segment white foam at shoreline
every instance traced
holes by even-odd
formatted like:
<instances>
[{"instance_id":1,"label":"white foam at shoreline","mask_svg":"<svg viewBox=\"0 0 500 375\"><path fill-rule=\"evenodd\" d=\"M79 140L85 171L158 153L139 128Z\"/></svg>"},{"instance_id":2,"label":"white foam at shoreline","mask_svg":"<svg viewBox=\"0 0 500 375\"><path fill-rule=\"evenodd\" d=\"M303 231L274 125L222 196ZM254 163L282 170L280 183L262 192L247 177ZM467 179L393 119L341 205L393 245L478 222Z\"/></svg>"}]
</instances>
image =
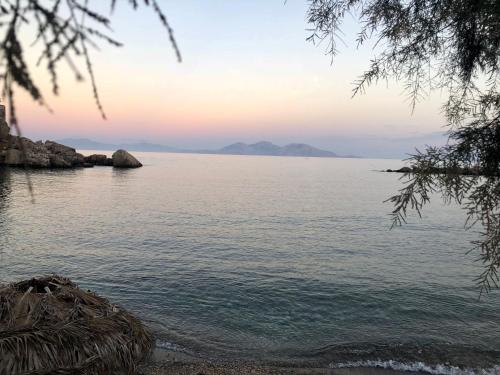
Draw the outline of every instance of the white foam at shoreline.
<instances>
[{"instance_id":1,"label":"white foam at shoreline","mask_svg":"<svg viewBox=\"0 0 500 375\"><path fill-rule=\"evenodd\" d=\"M328 366L331 368L379 368L391 370L411 372L423 372L435 375L500 375L500 364L494 366L486 369L466 368L441 364L435 365L429 365L422 362L416 362L406 363L393 360L381 361L383 360L366 360L364 361L353 361L342 363L332 363ZM156 340L156 348L179 353L187 353L186 349L172 342L161 340Z\"/></svg>"},{"instance_id":2,"label":"white foam at shoreline","mask_svg":"<svg viewBox=\"0 0 500 375\"><path fill-rule=\"evenodd\" d=\"M366 361L358 361L336 364L330 364L330 368L344 368L367 367L371 367L389 369L401 371L424 372L434 375L500 375L500 364L488 369L477 369L467 368L463 369L454 366L440 365L428 365L422 362L404 363L391 360L387 361L373 360L368 360Z\"/></svg>"},{"instance_id":3,"label":"white foam at shoreline","mask_svg":"<svg viewBox=\"0 0 500 375\"><path fill-rule=\"evenodd\" d=\"M186 352L186 350L180 346L174 343L167 341L161 340L157 340L155 345L157 349L158 348L163 349L175 352Z\"/></svg>"}]
</instances>

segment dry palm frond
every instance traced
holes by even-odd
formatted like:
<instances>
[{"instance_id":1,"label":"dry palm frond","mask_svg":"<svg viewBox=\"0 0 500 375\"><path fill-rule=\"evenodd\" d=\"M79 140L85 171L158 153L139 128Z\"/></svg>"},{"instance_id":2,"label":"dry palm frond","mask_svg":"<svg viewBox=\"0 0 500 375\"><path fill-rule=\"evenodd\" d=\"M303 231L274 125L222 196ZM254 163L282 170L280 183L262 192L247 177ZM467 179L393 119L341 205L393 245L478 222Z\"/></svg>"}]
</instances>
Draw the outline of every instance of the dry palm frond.
<instances>
[{"instance_id":1,"label":"dry palm frond","mask_svg":"<svg viewBox=\"0 0 500 375\"><path fill-rule=\"evenodd\" d=\"M146 359L152 349L152 337L139 320L126 311L113 305L107 300L89 291L83 291L68 279L56 276L28 280L6 286L0 286L0 375L50 375L125 374L133 374L138 363Z\"/></svg>"}]
</instances>

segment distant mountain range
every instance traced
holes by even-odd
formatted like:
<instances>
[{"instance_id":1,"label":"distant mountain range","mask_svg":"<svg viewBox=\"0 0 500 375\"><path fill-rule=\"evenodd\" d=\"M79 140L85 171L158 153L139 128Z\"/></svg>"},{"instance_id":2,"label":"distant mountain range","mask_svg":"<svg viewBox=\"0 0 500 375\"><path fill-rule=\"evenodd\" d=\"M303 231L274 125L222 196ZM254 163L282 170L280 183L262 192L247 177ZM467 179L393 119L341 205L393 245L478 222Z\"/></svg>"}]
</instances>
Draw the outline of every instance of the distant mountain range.
<instances>
[{"instance_id":1,"label":"distant mountain range","mask_svg":"<svg viewBox=\"0 0 500 375\"><path fill-rule=\"evenodd\" d=\"M97 142L89 139L81 138L68 138L66 139L58 140L57 142L77 149L92 150L107 150L114 151L118 149L125 149L129 151L163 152L175 152L182 151L175 148L163 145L149 143L145 142L114 144Z\"/></svg>"},{"instance_id":2,"label":"distant mountain range","mask_svg":"<svg viewBox=\"0 0 500 375\"><path fill-rule=\"evenodd\" d=\"M216 150L183 150L168 146L144 142L125 144L113 144L97 142L89 139L69 138L60 140L58 142L78 149L95 150L116 150L121 148L130 151L162 152L185 153L215 154L238 155L254 155L277 156L325 157L355 157L353 156L340 156L330 151L322 150L306 144L296 143L286 145L281 147L270 142L263 141L252 144L248 144L240 142L232 144Z\"/></svg>"},{"instance_id":3,"label":"distant mountain range","mask_svg":"<svg viewBox=\"0 0 500 375\"><path fill-rule=\"evenodd\" d=\"M337 157L337 155L333 152L322 150L306 144L291 144L281 147L270 142L262 141L254 144L249 144L238 142L214 151L207 151L208 153L238 155L256 155L279 156L297 156L320 157Z\"/></svg>"}]
</instances>

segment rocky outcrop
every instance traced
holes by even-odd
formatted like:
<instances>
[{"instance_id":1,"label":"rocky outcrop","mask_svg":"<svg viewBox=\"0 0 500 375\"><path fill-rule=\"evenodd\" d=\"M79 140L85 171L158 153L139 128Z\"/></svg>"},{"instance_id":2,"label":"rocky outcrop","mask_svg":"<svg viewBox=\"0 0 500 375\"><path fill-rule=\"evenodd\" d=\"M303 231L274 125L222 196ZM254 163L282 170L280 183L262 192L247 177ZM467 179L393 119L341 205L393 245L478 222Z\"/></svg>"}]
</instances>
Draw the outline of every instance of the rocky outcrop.
<instances>
[{"instance_id":1,"label":"rocky outcrop","mask_svg":"<svg viewBox=\"0 0 500 375\"><path fill-rule=\"evenodd\" d=\"M34 142L27 138L22 138L15 136L8 136L7 139L0 140L0 165L19 166L24 166L32 168L66 168L104 166L113 166L119 168L137 168L143 165L133 156L125 150L119 150L113 154L113 158L108 158L106 155L96 154L85 157L73 148L51 141L40 141Z\"/></svg>"},{"instance_id":2,"label":"rocky outcrop","mask_svg":"<svg viewBox=\"0 0 500 375\"><path fill-rule=\"evenodd\" d=\"M92 154L94 155L87 156L84 158L86 163L99 166L110 166L114 165L112 159L103 154Z\"/></svg>"},{"instance_id":3,"label":"rocky outcrop","mask_svg":"<svg viewBox=\"0 0 500 375\"><path fill-rule=\"evenodd\" d=\"M4 139L4 138L8 137L8 136L10 132L10 127L4 122L0 122L0 139Z\"/></svg>"},{"instance_id":4,"label":"rocky outcrop","mask_svg":"<svg viewBox=\"0 0 500 375\"><path fill-rule=\"evenodd\" d=\"M86 163L88 163L96 165L105 165L105 164L107 157L106 155L102 154L92 154L94 155L86 156L84 159Z\"/></svg>"},{"instance_id":5,"label":"rocky outcrop","mask_svg":"<svg viewBox=\"0 0 500 375\"><path fill-rule=\"evenodd\" d=\"M73 148L51 141L40 141L34 142L27 138L10 135L10 128L5 119L5 106L0 105L0 165L19 166L24 166L32 168L68 168L102 166L115 166L121 168L135 168L143 166L139 161L125 150L119 150L113 154L113 159L107 157L106 155L96 154L85 157Z\"/></svg>"},{"instance_id":6,"label":"rocky outcrop","mask_svg":"<svg viewBox=\"0 0 500 375\"><path fill-rule=\"evenodd\" d=\"M58 159L62 161L70 166L79 166L83 165L84 161L84 157L81 153L77 153L75 149L52 141L46 141L44 145L55 160Z\"/></svg>"},{"instance_id":7,"label":"rocky outcrop","mask_svg":"<svg viewBox=\"0 0 500 375\"><path fill-rule=\"evenodd\" d=\"M0 140L7 139L10 133L10 128L6 121L5 108L5 106L1 105L0 106Z\"/></svg>"},{"instance_id":8,"label":"rocky outcrop","mask_svg":"<svg viewBox=\"0 0 500 375\"><path fill-rule=\"evenodd\" d=\"M42 141L34 142L27 138L22 137L10 136L10 143L9 154L13 154L17 156L13 160L13 164L11 164L6 155L6 164L13 165L25 164L28 166L36 168L45 168L50 167L50 154Z\"/></svg>"},{"instance_id":9,"label":"rocky outcrop","mask_svg":"<svg viewBox=\"0 0 500 375\"><path fill-rule=\"evenodd\" d=\"M0 149L0 161L7 165L14 166L18 166L23 165L34 168L69 168L82 166L84 162L84 158L82 154L77 153L75 149L51 141L41 142L43 141L34 142L27 138L14 136L10 136L2 141L3 145Z\"/></svg>"},{"instance_id":10,"label":"rocky outcrop","mask_svg":"<svg viewBox=\"0 0 500 375\"><path fill-rule=\"evenodd\" d=\"M404 173L408 173L412 172L412 169L409 167L403 167L399 169L394 171L395 172Z\"/></svg>"},{"instance_id":11,"label":"rocky outcrop","mask_svg":"<svg viewBox=\"0 0 500 375\"><path fill-rule=\"evenodd\" d=\"M416 168L404 167L395 170L391 169L387 169L386 172L403 173L407 174L412 173L424 172L430 174L442 174L457 175L476 176L487 175L481 168L477 167L470 167L458 168L460 167L452 168L445 168L433 167L425 169L426 170Z\"/></svg>"},{"instance_id":12,"label":"rocky outcrop","mask_svg":"<svg viewBox=\"0 0 500 375\"><path fill-rule=\"evenodd\" d=\"M113 154L113 158L109 158L105 155L100 154L96 154L85 157L73 148L51 141L40 141L34 142L27 138L22 138L15 136L8 136L7 139L0 140L0 165L19 166L26 166L32 168L69 168L82 167L105 166L113 166L119 168L137 168L143 165L133 156L125 150L119 150Z\"/></svg>"},{"instance_id":13,"label":"rocky outcrop","mask_svg":"<svg viewBox=\"0 0 500 375\"><path fill-rule=\"evenodd\" d=\"M22 153L20 150L12 149L10 149L5 152L5 158L4 163L7 165L21 165L23 164L23 160Z\"/></svg>"},{"instance_id":14,"label":"rocky outcrop","mask_svg":"<svg viewBox=\"0 0 500 375\"><path fill-rule=\"evenodd\" d=\"M117 150L112 156L113 167L120 168L135 168L142 167L142 165L136 158L126 151L124 150Z\"/></svg>"}]
</instances>

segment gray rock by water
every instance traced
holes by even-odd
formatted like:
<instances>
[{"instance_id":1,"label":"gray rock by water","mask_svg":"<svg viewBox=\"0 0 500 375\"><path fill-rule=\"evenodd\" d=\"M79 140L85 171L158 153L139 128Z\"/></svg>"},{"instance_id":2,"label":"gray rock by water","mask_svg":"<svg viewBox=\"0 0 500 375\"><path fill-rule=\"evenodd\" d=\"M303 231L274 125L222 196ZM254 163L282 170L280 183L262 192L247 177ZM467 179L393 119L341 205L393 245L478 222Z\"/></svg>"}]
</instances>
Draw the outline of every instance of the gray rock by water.
<instances>
[{"instance_id":1,"label":"gray rock by water","mask_svg":"<svg viewBox=\"0 0 500 375\"><path fill-rule=\"evenodd\" d=\"M102 154L92 154L94 155L86 156L84 159L86 163L88 163L100 166L105 166L107 162L107 156Z\"/></svg>"},{"instance_id":2,"label":"gray rock by water","mask_svg":"<svg viewBox=\"0 0 500 375\"><path fill-rule=\"evenodd\" d=\"M135 168L142 167L142 165L136 158L126 151L124 150L117 150L112 156L113 166L119 168Z\"/></svg>"},{"instance_id":3,"label":"gray rock by water","mask_svg":"<svg viewBox=\"0 0 500 375\"><path fill-rule=\"evenodd\" d=\"M50 162L50 166L53 168L70 168L72 165L69 161L65 160L61 155L55 154L53 154L49 156Z\"/></svg>"},{"instance_id":4,"label":"gray rock by water","mask_svg":"<svg viewBox=\"0 0 500 375\"><path fill-rule=\"evenodd\" d=\"M22 153L20 150L14 149L10 149L5 152L4 163L7 165L16 166L21 165L23 164L23 160Z\"/></svg>"},{"instance_id":5,"label":"gray rock by water","mask_svg":"<svg viewBox=\"0 0 500 375\"><path fill-rule=\"evenodd\" d=\"M412 172L412 169L408 167L403 167L398 170L397 171L397 172L404 173L408 173Z\"/></svg>"},{"instance_id":6,"label":"gray rock by water","mask_svg":"<svg viewBox=\"0 0 500 375\"><path fill-rule=\"evenodd\" d=\"M1 120L0 121L0 139L7 139L10 133L10 128L6 122Z\"/></svg>"},{"instance_id":7,"label":"gray rock by water","mask_svg":"<svg viewBox=\"0 0 500 375\"><path fill-rule=\"evenodd\" d=\"M69 167L74 166L79 166L83 165L84 161L84 155L77 153L75 149L52 141L46 141L44 145L50 154L54 156L54 160L61 160L65 162L63 163L58 163L61 164L53 167L58 167L65 164Z\"/></svg>"},{"instance_id":8,"label":"gray rock by water","mask_svg":"<svg viewBox=\"0 0 500 375\"><path fill-rule=\"evenodd\" d=\"M16 137L14 142L13 148L21 151L22 155L22 164L26 164L27 166L35 168L47 168L51 166L50 159L50 153L42 142L34 142L27 138L22 138Z\"/></svg>"},{"instance_id":9,"label":"gray rock by water","mask_svg":"<svg viewBox=\"0 0 500 375\"><path fill-rule=\"evenodd\" d=\"M15 136L9 136L8 140L0 141L0 162L8 165L15 166L25 165L34 168L67 168L83 166L84 160L83 155L77 153L75 149L50 141L43 142L41 141L34 142L27 138L22 138Z\"/></svg>"},{"instance_id":10,"label":"gray rock by water","mask_svg":"<svg viewBox=\"0 0 500 375\"><path fill-rule=\"evenodd\" d=\"M95 165L104 166L114 166L120 168L137 168L143 166L139 161L125 150L119 150L114 153L112 158L108 158L106 155L96 154L85 157L73 148L51 141L44 142L40 141L34 142L27 138L10 135L10 128L6 122L5 113L5 106L0 104L0 165L4 164L12 166L25 166L33 168L60 168L91 167Z\"/></svg>"},{"instance_id":11,"label":"gray rock by water","mask_svg":"<svg viewBox=\"0 0 500 375\"><path fill-rule=\"evenodd\" d=\"M5 105L0 105L0 140L2 140L7 139L10 133L10 128L6 121L5 109Z\"/></svg>"}]
</instances>

